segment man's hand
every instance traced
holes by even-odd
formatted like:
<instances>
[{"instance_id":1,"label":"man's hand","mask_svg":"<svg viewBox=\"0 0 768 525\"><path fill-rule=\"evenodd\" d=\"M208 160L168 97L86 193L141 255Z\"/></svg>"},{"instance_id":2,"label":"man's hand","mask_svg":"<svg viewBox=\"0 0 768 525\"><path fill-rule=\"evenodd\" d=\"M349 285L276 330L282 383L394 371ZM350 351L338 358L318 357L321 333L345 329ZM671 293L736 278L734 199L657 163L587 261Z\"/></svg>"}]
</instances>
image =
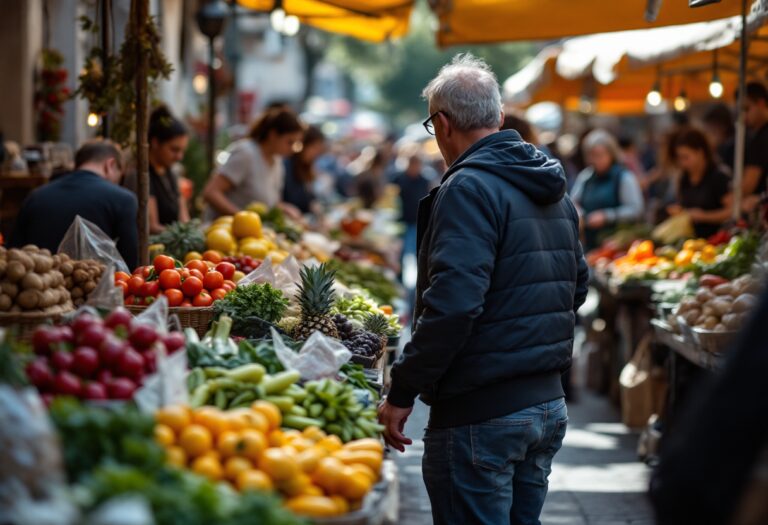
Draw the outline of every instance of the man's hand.
<instances>
[{"instance_id":1,"label":"man's hand","mask_svg":"<svg viewBox=\"0 0 768 525\"><path fill-rule=\"evenodd\" d=\"M599 210L591 213L587 215L586 220L586 224L589 228L598 229L603 227L607 223L607 218L605 212Z\"/></svg>"},{"instance_id":2,"label":"man's hand","mask_svg":"<svg viewBox=\"0 0 768 525\"><path fill-rule=\"evenodd\" d=\"M704 218L705 212L699 208L691 208L685 210L688 214L692 222L699 222Z\"/></svg>"},{"instance_id":3,"label":"man's hand","mask_svg":"<svg viewBox=\"0 0 768 525\"><path fill-rule=\"evenodd\" d=\"M384 438L387 444L403 453L406 445L412 444L412 440L406 437L402 434L405 423L413 408L402 408L396 407L388 403L385 398L378 407L378 417L379 421L385 428L383 432Z\"/></svg>"},{"instance_id":4,"label":"man's hand","mask_svg":"<svg viewBox=\"0 0 768 525\"><path fill-rule=\"evenodd\" d=\"M674 216L678 215L684 211L684 209L678 204L673 204L666 207L667 212L670 216Z\"/></svg>"}]
</instances>

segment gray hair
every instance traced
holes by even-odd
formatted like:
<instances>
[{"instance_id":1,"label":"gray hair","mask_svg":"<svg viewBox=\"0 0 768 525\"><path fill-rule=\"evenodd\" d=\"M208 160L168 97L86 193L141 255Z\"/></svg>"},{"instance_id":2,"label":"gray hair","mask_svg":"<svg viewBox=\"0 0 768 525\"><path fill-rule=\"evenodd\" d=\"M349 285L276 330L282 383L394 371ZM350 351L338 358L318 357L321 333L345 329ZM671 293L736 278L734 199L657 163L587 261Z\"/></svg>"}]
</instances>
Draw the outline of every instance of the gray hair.
<instances>
[{"instance_id":1,"label":"gray hair","mask_svg":"<svg viewBox=\"0 0 768 525\"><path fill-rule=\"evenodd\" d=\"M486 62L468 53L456 55L450 63L442 67L437 76L424 89L422 95L428 102L432 112L444 111L455 127L462 131L490 128L499 128L502 108L499 84L496 76Z\"/></svg>"},{"instance_id":2,"label":"gray hair","mask_svg":"<svg viewBox=\"0 0 768 525\"><path fill-rule=\"evenodd\" d=\"M603 129L596 129L585 136L582 147L582 151L585 157L594 148L600 146L604 147L612 157L614 162L621 162L623 155L618 142L614 136L609 132Z\"/></svg>"}]
</instances>

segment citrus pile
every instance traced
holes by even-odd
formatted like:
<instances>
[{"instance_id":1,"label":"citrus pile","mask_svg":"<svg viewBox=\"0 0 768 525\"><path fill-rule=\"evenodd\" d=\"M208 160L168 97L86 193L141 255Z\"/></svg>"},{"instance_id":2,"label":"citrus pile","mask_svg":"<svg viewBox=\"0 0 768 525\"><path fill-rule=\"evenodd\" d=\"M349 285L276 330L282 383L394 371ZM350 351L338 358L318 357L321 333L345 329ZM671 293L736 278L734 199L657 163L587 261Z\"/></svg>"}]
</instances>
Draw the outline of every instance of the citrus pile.
<instances>
[{"instance_id":1,"label":"citrus pile","mask_svg":"<svg viewBox=\"0 0 768 525\"><path fill-rule=\"evenodd\" d=\"M254 259L263 260L269 257L274 264L280 264L289 254L278 247L274 233L262 230L262 222L258 213L251 211L242 211L232 216L221 216L206 230L206 245L209 250L215 250L225 255L240 255L249 256Z\"/></svg>"},{"instance_id":2,"label":"citrus pile","mask_svg":"<svg viewBox=\"0 0 768 525\"><path fill-rule=\"evenodd\" d=\"M226 411L205 407L193 410L185 406L169 406L157 411L155 434L157 441L166 448L168 462L181 468L187 468L212 480L226 482L240 490L277 491L285 498L285 506L297 514L314 517L339 515L357 507L378 479L383 457L383 446L378 440L366 439L352 441L344 445L337 436L326 434L318 427L310 427L301 432L294 430L281 430L281 412L275 405L265 401L255 401L251 407Z\"/></svg>"},{"instance_id":3,"label":"citrus pile","mask_svg":"<svg viewBox=\"0 0 768 525\"><path fill-rule=\"evenodd\" d=\"M115 272L115 286L122 287L125 304L133 306L147 306L163 294L167 299L170 307L210 307L214 301L222 298L236 287L234 279L238 277L234 264L223 262L221 255L216 252L210 251L204 254L205 259L190 259L185 265L169 256L163 255L156 256L152 266L138 267L131 276L124 272Z\"/></svg>"}]
</instances>

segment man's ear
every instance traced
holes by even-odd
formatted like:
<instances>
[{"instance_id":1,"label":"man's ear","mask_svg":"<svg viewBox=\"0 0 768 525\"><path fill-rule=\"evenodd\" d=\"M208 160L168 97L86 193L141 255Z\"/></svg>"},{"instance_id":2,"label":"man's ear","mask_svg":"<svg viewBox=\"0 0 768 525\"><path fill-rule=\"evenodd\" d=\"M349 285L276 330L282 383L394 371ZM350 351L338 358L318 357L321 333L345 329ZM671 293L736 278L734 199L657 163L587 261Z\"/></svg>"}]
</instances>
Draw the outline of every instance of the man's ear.
<instances>
[{"instance_id":1,"label":"man's ear","mask_svg":"<svg viewBox=\"0 0 768 525\"><path fill-rule=\"evenodd\" d=\"M503 108L500 113L500 117L498 129L499 129L500 131L503 126L504 121L505 117L505 112L504 114Z\"/></svg>"},{"instance_id":2,"label":"man's ear","mask_svg":"<svg viewBox=\"0 0 768 525\"><path fill-rule=\"evenodd\" d=\"M440 120L446 136L449 137L451 136L453 130L452 129L451 122L444 113L440 112L437 116Z\"/></svg>"}]
</instances>

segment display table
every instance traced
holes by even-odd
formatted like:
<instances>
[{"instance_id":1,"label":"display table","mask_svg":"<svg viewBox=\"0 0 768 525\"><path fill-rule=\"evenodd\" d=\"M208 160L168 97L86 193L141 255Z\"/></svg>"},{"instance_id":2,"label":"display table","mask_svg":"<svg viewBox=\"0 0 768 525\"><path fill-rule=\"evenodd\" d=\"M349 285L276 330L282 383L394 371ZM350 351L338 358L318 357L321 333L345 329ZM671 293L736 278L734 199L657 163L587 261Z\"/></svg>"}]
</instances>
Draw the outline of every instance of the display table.
<instances>
[{"instance_id":1,"label":"display table","mask_svg":"<svg viewBox=\"0 0 768 525\"><path fill-rule=\"evenodd\" d=\"M716 354L700 350L682 336L672 332L667 324L657 319L651 321L654 331L656 342L669 348L698 367L714 371L722 368L724 360L723 354Z\"/></svg>"}]
</instances>

